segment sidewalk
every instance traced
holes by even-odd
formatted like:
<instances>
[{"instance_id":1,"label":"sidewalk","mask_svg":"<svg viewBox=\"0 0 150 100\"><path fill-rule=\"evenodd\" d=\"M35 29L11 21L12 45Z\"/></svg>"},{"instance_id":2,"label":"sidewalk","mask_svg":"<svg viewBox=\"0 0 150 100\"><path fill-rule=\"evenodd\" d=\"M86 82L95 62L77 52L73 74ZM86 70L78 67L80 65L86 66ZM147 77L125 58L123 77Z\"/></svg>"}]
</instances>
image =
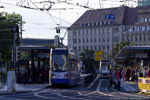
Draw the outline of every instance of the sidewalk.
<instances>
[{"instance_id":1,"label":"sidewalk","mask_svg":"<svg viewBox=\"0 0 150 100\"><path fill-rule=\"evenodd\" d=\"M121 87L127 92L137 92L138 90L138 83L136 82L129 82L125 81L124 83L121 79Z\"/></svg>"},{"instance_id":2,"label":"sidewalk","mask_svg":"<svg viewBox=\"0 0 150 100\"><path fill-rule=\"evenodd\" d=\"M16 84L16 88L15 92L8 92L7 90L7 86L1 86L0 89L0 95L3 94L17 93L27 92L31 91L29 92L34 91L36 91L42 89L43 89L49 85L50 84Z\"/></svg>"}]
</instances>

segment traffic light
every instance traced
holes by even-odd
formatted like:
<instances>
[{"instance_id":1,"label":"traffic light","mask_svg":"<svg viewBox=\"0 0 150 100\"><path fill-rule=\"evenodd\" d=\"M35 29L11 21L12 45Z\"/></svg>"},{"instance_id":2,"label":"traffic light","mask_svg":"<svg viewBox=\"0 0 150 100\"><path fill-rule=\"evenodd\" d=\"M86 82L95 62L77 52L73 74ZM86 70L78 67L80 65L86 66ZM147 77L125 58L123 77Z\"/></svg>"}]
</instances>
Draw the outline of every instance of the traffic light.
<instances>
[{"instance_id":1,"label":"traffic light","mask_svg":"<svg viewBox=\"0 0 150 100\"><path fill-rule=\"evenodd\" d=\"M14 26L13 28L12 26L12 32L15 33L16 33L16 41L20 40L19 39L19 27L18 26Z\"/></svg>"},{"instance_id":2,"label":"traffic light","mask_svg":"<svg viewBox=\"0 0 150 100\"><path fill-rule=\"evenodd\" d=\"M17 46L16 49L16 62L21 59L21 53L19 49L18 48Z\"/></svg>"},{"instance_id":3,"label":"traffic light","mask_svg":"<svg viewBox=\"0 0 150 100\"><path fill-rule=\"evenodd\" d=\"M60 33L60 29L58 28L56 28L56 33Z\"/></svg>"}]
</instances>

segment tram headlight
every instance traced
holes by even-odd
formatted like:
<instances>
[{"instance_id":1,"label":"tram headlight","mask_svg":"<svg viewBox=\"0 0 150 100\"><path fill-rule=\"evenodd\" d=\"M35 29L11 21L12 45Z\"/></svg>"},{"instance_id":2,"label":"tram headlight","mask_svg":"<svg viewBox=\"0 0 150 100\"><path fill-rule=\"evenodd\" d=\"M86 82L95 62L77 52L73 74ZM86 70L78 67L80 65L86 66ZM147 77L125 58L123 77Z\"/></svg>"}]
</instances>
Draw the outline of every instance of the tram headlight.
<instances>
[{"instance_id":1,"label":"tram headlight","mask_svg":"<svg viewBox=\"0 0 150 100\"><path fill-rule=\"evenodd\" d=\"M56 78L54 74L52 74L52 78Z\"/></svg>"},{"instance_id":2,"label":"tram headlight","mask_svg":"<svg viewBox=\"0 0 150 100\"><path fill-rule=\"evenodd\" d=\"M68 74L66 74L65 73L64 78L68 78Z\"/></svg>"}]
</instances>

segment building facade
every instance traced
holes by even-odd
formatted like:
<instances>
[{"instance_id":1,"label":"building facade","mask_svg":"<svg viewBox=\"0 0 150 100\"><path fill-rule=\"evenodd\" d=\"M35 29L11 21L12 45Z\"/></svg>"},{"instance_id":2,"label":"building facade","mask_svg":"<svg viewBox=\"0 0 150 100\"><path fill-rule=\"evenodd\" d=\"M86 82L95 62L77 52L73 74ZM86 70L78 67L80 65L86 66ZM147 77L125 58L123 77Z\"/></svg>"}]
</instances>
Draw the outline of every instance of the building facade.
<instances>
[{"instance_id":1,"label":"building facade","mask_svg":"<svg viewBox=\"0 0 150 100\"><path fill-rule=\"evenodd\" d=\"M138 20L134 23L136 24L130 25L126 25L123 31L123 36L122 34L123 40L123 41L127 41L127 40L134 43L136 47L137 46L143 46L150 45L150 7L143 7L139 8L134 8L134 10L136 10L138 18L137 18Z\"/></svg>"},{"instance_id":2,"label":"building facade","mask_svg":"<svg viewBox=\"0 0 150 100\"><path fill-rule=\"evenodd\" d=\"M138 0L138 5L139 7L144 6L150 6L150 0Z\"/></svg>"},{"instance_id":3,"label":"building facade","mask_svg":"<svg viewBox=\"0 0 150 100\"><path fill-rule=\"evenodd\" d=\"M135 43L135 45L148 45L148 42L146 41L150 41L147 34L149 33L148 28L149 30L149 14L148 14L150 7L140 7L136 8L122 7L118 7L116 8L100 9L94 10L90 10L86 12L74 23L68 28L68 45L69 49L73 49L74 51L78 56L79 59L79 55L84 49L93 50L102 50L103 52L103 59L109 59L109 54L110 50L112 50L114 44L117 43L128 40ZM139 40L140 38L145 39L146 37L146 40L142 40L142 41ZM145 32L144 34L142 33ZM146 9L146 13L145 11ZM147 32L146 30L147 28Z\"/></svg>"}]
</instances>

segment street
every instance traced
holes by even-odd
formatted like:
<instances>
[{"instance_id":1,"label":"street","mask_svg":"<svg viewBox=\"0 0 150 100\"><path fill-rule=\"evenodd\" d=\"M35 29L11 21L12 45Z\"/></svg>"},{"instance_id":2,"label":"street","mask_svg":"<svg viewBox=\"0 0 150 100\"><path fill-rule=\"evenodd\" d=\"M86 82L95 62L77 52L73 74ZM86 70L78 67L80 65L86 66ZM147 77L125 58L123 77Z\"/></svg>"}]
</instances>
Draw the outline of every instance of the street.
<instances>
[{"instance_id":1,"label":"street","mask_svg":"<svg viewBox=\"0 0 150 100\"><path fill-rule=\"evenodd\" d=\"M35 100L61 100L96 100L117 100L115 99L126 100L130 99L133 100L149 100L150 98L150 97L136 93L128 93L122 89L119 91L115 89L111 88L108 91L107 87L109 83L109 80L107 79L97 79L97 80L87 88L81 87L82 86L77 86L69 88L61 88L63 87L55 88L48 88L34 92L29 92L16 94L0 95L0 100Z\"/></svg>"}]
</instances>

